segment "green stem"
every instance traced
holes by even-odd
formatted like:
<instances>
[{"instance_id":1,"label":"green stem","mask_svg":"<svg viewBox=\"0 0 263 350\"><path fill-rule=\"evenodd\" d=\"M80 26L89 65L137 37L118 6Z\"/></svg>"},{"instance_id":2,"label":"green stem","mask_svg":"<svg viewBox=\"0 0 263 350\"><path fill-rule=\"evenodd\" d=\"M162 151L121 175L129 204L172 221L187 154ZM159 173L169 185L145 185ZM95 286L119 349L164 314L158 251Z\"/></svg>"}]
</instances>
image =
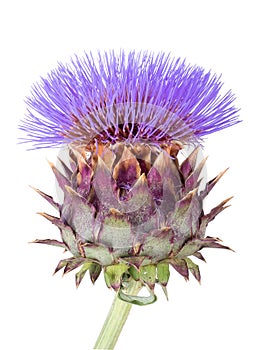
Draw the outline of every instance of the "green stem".
<instances>
[{"instance_id":1,"label":"green stem","mask_svg":"<svg viewBox=\"0 0 263 350\"><path fill-rule=\"evenodd\" d=\"M94 349L99 349L110 350L114 349L114 347L118 339L120 334L129 314L132 304L121 300L116 293L115 298L106 319L98 338L94 347ZM142 287L141 282L137 282L132 280L127 288L126 293L130 295L137 295Z\"/></svg>"}]
</instances>

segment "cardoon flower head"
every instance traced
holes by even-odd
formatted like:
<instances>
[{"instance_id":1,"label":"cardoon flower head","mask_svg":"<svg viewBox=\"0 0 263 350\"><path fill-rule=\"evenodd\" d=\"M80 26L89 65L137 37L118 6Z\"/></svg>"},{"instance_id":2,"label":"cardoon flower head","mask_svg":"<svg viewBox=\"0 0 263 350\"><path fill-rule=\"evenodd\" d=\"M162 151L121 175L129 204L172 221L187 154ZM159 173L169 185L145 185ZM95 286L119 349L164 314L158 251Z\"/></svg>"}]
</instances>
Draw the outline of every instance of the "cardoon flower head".
<instances>
[{"instance_id":1,"label":"cardoon flower head","mask_svg":"<svg viewBox=\"0 0 263 350\"><path fill-rule=\"evenodd\" d=\"M199 145L204 136L238 123L237 110L233 105L234 97L231 91L221 95L222 83L218 77L196 66L189 66L184 60L173 59L168 55L143 52L99 53L96 59L90 54L72 59L70 64L61 64L33 87L32 95L27 100L28 114L20 127L27 135L23 141L32 143L34 148L69 145L68 165L60 160L62 171L51 165L59 185L64 193L64 202L58 203L39 190L35 190L58 210L57 218L45 213L41 214L60 229L61 239L36 240L35 242L62 247L71 253L71 257L60 261L55 271L64 269L64 274L78 268L76 275L77 287L88 271L93 284L102 272L107 286L115 291L120 300L141 305L152 303L156 300L154 290L156 283L161 285L166 295L171 267L187 280L190 271L199 282L201 277L198 265L191 258L205 260L200 251L204 247L230 249L223 245L218 238L206 236L206 226L227 206L228 198L206 214L203 210L203 200L222 176L224 171L200 189L200 176L206 160L197 163L198 147L182 162L176 157L184 146L190 144ZM106 324L96 346L106 346L103 339L112 339ZM149 290L149 297L136 295L143 286ZM117 301L111 312L117 312L118 306ZM106 322L113 322L113 316Z\"/></svg>"},{"instance_id":2,"label":"cardoon flower head","mask_svg":"<svg viewBox=\"0 0 263 350\"><path fill-rule=\"evenodd\" d=\"M29 107L28 114L21 127L27 134L26 141L32 142L35 147L51 147L66 144L86 145L94 141L104 144L120 142L131 143L146 140L158 144L175 140L179 141L184 144L191 142L197 143L206 135L220 130L237 123L237 110L233 105L234 96L230 91L221 97L220 90L223 84L217 76L205 71L200 67L188 65L184 60L174 59L162 53L156 55L152 53L142 52L118 53L99 53L96 60L92 54L87 54L83 57L72 59L70 64L61 64L38 83L34 85L31 97L26 100Z\"/></svg>"}]
</instances>

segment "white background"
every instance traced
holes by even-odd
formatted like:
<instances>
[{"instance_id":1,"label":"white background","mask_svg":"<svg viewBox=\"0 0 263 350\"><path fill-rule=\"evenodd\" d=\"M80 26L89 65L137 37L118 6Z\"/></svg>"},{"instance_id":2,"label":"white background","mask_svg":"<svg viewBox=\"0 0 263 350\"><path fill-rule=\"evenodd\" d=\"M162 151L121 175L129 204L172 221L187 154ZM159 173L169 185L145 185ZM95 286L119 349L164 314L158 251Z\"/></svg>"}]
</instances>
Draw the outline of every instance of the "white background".
<instances>
[{"instance_id":1,"label":"white background","mask_svg":"<svg viewBox=\"0 0 263 350\"><path fill-rule=\"evenodd\" d=\"M156 291L159 296L157 303L147 307L134 307L117 345L117 350L142 349L249 349L258 350L263 348L262 333L262 189L262 53L262 22L261 1L170 1L166 0L158 1L106 1L2 1L0 10L1 40L1 95L1 192L1 273L0 346L2 350L27 349L92 349L114 294L106 288L102 276L94 287L87 279L76 292L73 274L61 278L61 274L51 277L57 262L64 257L58 248L27 244L35 238L58 238L58 231L42 218L34 214L38 211L52 212L49 206L27 186L31 184L51 194L55 192L55 182L45 158L55 161L57 150L25 151L25 147L16 145L18 123L25 113L24 97L29 94L31 84L55 66L58 61L67 61L72 54L94 49L144 49L170 51L176 56L187 57L189 63L198 64L223 75L226 88L231 88L238 97L236 104L240 107L243 123L207 138L203 152L209 155L208 174L211 178L230 165L230 170L212 192L206 206L211 207L228 196L233 195L232 206L221 214L210 226L208 234L221 237L226 245L230 245L236 252L210 250L204 251L208 264L201 262L202 286L192 279L187 283L179 276L172 274L168 290L170 298L168 303L158 287Z\"/></svg>"}]
</instances>

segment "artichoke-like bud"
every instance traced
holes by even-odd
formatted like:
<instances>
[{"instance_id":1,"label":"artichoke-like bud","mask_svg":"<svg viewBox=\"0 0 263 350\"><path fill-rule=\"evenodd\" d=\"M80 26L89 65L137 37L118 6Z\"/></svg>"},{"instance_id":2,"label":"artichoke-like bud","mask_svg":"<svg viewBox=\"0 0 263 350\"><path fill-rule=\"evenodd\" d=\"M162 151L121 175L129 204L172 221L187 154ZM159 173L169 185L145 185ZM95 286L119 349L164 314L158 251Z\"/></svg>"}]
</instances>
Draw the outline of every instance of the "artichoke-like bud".
<instances>
[{"instance_id":1,"label":"artichoke-like bud","mask_svg":"<svg viewBox=\"0 0 263 350\"><path fill-rule=\"evenodd\" d=\"M205 247L230 249L220 243L220 239L204 235L207 225L219 213L227 207L228 198L208 213L203 213L203 200L224 173L223 172L200 189L200 175L206 161L197 162L198 147L180 164L177 153L187 144L199 145L204 136L238 123L237 110L232 104L235 99L231 91L221 95L222 84L219 78L199 67L187 65L184 60L173 60L169 55L144 52L98 53L97 61L90 53L81 58L76 57L67 65L61 64L33 87L32 95L27 99L28 113L19 128L28 135L22 141L32 143L35 148L69 145L69 162L61 162L62 171L51 165L58 182L64 194L64 201L58 204L49 196L36 190L58 210L58 216L54 217L44 213L41 214L58 227L61 233L61 241L50 239L35 241L65 248L73 256L59 262L56 271L64 268L64 273L77 269L76 280L77 287L88 271L93 284L102 272L107 286L115 290L121 299L132 303L145 304L155 301L154 287L158 282L166 293L171 267L187 280L190 272L200 282L200 271L192 257L204 260L200 250ZM127 291L135 280L150 291L149 297L130 295Z\"/></svg>"},{"instance_id":2,"label":"artichoke-like bud","mask_svg":"<svg viewBox=\"0 0 263 350\"><path fill-rule=\"evenodd\" d=\"M59 210L59 217L54 217L42 212L42 215L58 227L61 233L62 241L48 240L38 240L34 242L60 246L71 252L73 257L60 261L55 271L64 268L64 274L80 267L76 275L76 285L78 286L88 271L93 284L102 272L107 286L118 292L121 299L138 304L155 302L154 288L156 283L160 284L167 296L166 288L170 274L170 267L174 269L187 280L190 271L199 282L201 278L198 265L192 261L192 256L204 260L200 250L205 247L220 248L229 248L221 244L218 238L205 236L206 225L219 213L226 208L229 197L205 215L203 211L203 200L223 174L223 172L207 183L203 190L199 190L200 174L205 163L205 159L196 165L199 148L196 148L180 165L176 156L182 145L174 142L157 147L153 144L126 144L118 142L112 146L89 147L79 152L70 150L70 168L60 161L64 173L60 172L55 166L51 165L57 180L64 193L64 200L62 204L54 203L52 198L38 191L45 198ZM127 295L125 291L131 280L140 281L150 292L150 297L142 297Z\"/></svg>"}]
</instances>

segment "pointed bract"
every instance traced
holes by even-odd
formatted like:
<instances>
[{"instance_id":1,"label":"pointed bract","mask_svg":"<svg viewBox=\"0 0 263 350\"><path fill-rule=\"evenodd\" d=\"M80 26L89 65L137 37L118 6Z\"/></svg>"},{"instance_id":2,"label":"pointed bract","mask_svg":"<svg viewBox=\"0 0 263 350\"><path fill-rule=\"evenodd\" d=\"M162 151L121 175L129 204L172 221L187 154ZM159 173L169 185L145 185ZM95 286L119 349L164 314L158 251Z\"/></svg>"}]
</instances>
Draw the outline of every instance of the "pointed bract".
<instances>
[{"instance_id":1,"label":"pointed bract","mask_svg":"<svg viewBox=\"0 0 263 350\"><path fill-rule=\"evenodd\" d=\"M72 169L69 168L62 159L58 157L58 159L57 157L58 163L62 169L64 174L66 175L64 176L68 179L71 179L71 177L73 174L73 173Z\"/></svg>"},{"instance_id":2,"label":"pointed bract","mask_svg":"<svg viewBox=\"0 0 263 350\"><path fill-rule=\"evenodd\" d=\"M200 147L196 147L188 157L184 160L180 166L180 170L185 180L186 179L187 179L194 170L196 165L197 159L198 154L200 150Z\"/></svg>"},{"instance_id":3,"label":"pointed bract","mask_svg":"<svg viewBox=\"0 0 263 350\"><path fill-rule=\"evenodd\" d=\"M92 283L94 284L100 275L101 271L102 271L102 269L101 265L100 265L96 263L92 263L89 269L90 277Z\"/></svg>"},{"instance_id":4,"label":"pointed bract","mask_svg":"<svg viewBox=\"0 0 263 350\"><path fill-rule=\"evenodd\" d=\"M189 270L200 284L201 281L201 277L200 273L199 266L194 263L191 259L187 258L183 259L186 261L187 266Z\"/></svg>"},{"instance_id":5,"label":"pointed bract","mask_svg":"<svg viewBox=\"0 0 263 350\"><path fill-rule=\"evenodd\" d=\"M173 258L175 259L170 260L169 262L172 267L187 280L189 279L189 273L187 264L185 260L183 259Z\"/></svg>"},{"instance_id":6,"label":"pointed bract","mask_svg":"<svg viewBox=\"0 0 263 350\"><path fill-rule=\"evenodd\" d=\"M46 194L38 189L31 186L30 187L34 190L50 203L54 208L58 210L60 209L60 205L54 201L52 197Z\"/></svg>"},{"instance_id":7,"label":"pointed bract","mask_svg":"<svg viewBox=\"0 0 263 350\"><path fill-rule=\"evenodd\" d=\"M76 287L78 288L86 273L90 268L93 263L91 262L86 262L88 263L84 263L80 271L79 272L75 274L75 279Z\"/></svg>"},{"instance_id":8,"label":"pointed bract","mask_svg":"<svg viewBox=\"0 0 263 350\"><path fill-rule=\"evenodd\" d=\"M60 187L63 191L65 190L65 186L70 186L70 180L63 175L54 165L52 162L49 162L50 165L56 178L58 183Z\"/></svg>"},{"instance_id":9,"label":"pointed bract","mask_svg":"<svg viewBox=\"0 0 263 350\"><path fill-rule=\"evenodd\" d=\"M37 239L32 242L33 243L37 243L49 245L60 247L64 248L65 250L66 246L63 242L62 242L52 239Z\"/></svg>"},{"instance_id":10,"label":"pointed bract","mask_svg":"<svg viewBox=\"0 0 263 350\"><path fill-rule=\"evenodd\" d=\"M207 196L215 185L221 178L226 172L229 168L226 169L218 174L215 178L209 181L206 185L205 189L202 192L201 190L200 197L203 199Z\"/></svg>"},{"instance_id":11,"label":"pointed bract","mask_svg":"<svg viewBox=\"0 0 263 350\"><path fill-rule=\"evenodd\" d=\"M85 258L76 258L73 260L68 262L65 267L64 270L63 274L66 274L81 266L85 262Z\"/></svg>"},{"instance_id":12,"label":"pointed bract","mask_svg":"<svg viewBox=\"0 0 263 350\"><path fill-rule=\"evenodd\" d=\"M115 291L119 290L120 286L121 286L121 282L123 274L127 271L129 267L127 265L123 264L119 264L115 265L112 265L105 267L104 274L105 281L107 285L109 288L113 288Z\"/></svg>"},{"instance_id":13,"label":"pointed bract","mask_svg":"<svg viewBox=\"0 0 263 350\"><path fill-rule=\"evenodd\" d=\"M205 262L206 262L205 258L203 256L200 252L196 252L192 254L192 255L201 260Z\"/></svg>"}]
</instances>

